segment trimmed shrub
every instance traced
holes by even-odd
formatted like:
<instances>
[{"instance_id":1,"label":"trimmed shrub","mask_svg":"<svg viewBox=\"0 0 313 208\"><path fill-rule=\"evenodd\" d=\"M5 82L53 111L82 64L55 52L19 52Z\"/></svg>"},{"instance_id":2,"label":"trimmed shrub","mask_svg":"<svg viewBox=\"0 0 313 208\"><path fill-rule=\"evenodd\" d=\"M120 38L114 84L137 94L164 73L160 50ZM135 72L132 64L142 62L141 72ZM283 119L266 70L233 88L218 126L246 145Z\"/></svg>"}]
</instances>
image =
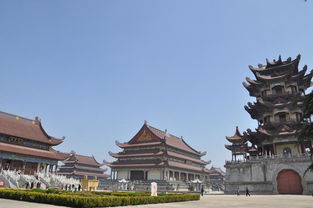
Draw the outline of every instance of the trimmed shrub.
<instances>
[{"instance_id":1,"label":"trimmed shrub","mask_svg":"<svg viewBox=\"0 0 313 208\"><path fill-rule=\"evenodd\" d=\"M199 200L200 196L199 194L173 194L163 195L155 197L145 195L137 196L132 192L133 196L114 196L112 193L117 194L119 192L100 192L103 193L111 193L109 197L102 197L95 194L91 194L95 196L88 196L72 195L63 192L58 194L53 193L41 192L22 190L4 189L0 189L0 198L4 198L25 201L42 203L73 207L84 208L116 206L136 205L143 204L165 203L172 202L186 201L195 200ZM131 193L122 192L120 193L126 195Z\"/></svg>"}]
</instances>

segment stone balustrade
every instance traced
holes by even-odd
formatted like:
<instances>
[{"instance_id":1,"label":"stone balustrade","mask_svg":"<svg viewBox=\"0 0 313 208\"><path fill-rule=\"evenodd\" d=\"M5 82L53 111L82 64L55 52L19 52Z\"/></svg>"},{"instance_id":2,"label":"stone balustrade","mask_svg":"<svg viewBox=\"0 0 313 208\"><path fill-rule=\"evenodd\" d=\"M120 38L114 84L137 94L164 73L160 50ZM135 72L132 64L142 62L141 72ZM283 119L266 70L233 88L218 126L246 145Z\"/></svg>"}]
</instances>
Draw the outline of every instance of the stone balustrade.
<instances>
[{"instance_id":1,"label":"stone balustrade","mask_svg":"<svg viewBox=\"0 0 313 208\"><path fill-rule=\"evenodd\" d=\"M287 160L291 162L294 161L310 161L311 159L311 155L308 153L304 153L304 154L280 155L273 155L255 156L251 157L251 156L247 159L244 160L228 161L225 162L226 165L231 164L236 164L253 162L270 161L285 161Z\"/></svg>"}]
</instances>

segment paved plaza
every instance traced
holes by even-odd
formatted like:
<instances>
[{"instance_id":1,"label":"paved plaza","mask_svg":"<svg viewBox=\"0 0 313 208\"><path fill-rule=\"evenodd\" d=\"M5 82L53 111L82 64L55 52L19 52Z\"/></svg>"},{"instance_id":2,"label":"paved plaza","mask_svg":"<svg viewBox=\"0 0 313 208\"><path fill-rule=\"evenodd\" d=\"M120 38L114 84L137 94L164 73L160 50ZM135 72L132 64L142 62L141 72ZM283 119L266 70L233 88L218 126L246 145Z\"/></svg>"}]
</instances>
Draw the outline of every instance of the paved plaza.
<instances>
[{"instance_id":1,"label":"paved plaza","mask_svg":"<svg viewBox=\"0 0 313 208\"><path fill-rule=\"evenodd\" d=\"M257 195L249 197L241 196L237 197L232 195L207 195L202 197L200 201L194 201L173 203L157 204L148 205L128 206L123 207L126 208L135 208L133 207L142 208L190 208L194 207L201 208L227 208L231 207L246 208L262 208L266 207L281 208L313 208L313 196L293 195ZM42 204L25 202L9 200L5 199L0 199L0 207L7 208L61 208L61 206L57 206Z\"/></svg>"}]
</instances>

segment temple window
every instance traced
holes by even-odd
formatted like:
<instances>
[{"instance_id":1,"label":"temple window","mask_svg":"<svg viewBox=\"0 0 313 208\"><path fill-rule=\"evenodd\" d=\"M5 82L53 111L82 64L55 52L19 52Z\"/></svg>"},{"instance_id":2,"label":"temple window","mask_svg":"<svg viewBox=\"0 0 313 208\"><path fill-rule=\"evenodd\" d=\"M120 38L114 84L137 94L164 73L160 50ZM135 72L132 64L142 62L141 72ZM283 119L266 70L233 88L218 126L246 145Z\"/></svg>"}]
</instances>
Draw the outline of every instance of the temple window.
<instances>
[{"instance_id":1,"label":"temple window","mask_svg":"<svg viewBox=\"0 0 313 208\"><path fill-rule=\"evenodd\" d=\"M261 94L262 94L262 97L266 97L267 96L269 91L267 90L263 90Z\"/></svg>"},{"instance_id":2,"label":"temple window","mask_svg":"<svg viewBox=\"0 0 313 208\"><path fill-rule=\"evenodd\" d=\"M278 122L286 122L287 120L287 113L285 112L280 112L282 113L277 113L275 116L275 121Z\"/></svg>"},{"instance_id":3,"label":"temple window","mask_svg":"<svg viewBox=\"0 0 313 208\"><path fill-rule=\"evenodd\" d=\"M290 86L289 86L291 93L296 93L297 91L297 87L293 85L292 85Z\"/></svg>"},{"instance_id":4,"label":"temple window","mask_svg":"<svg viewBox=\"0 0 313 208\"><path fill-rule=\"evenodd\" d=\"M283 93L283 88L285 87L281 86L276 86L272 88L272 91L275 93L273 94L280 95Z\"/></svg>"},{"instance_id":5,"label":"temple window","mask_svg":"<svg viewBox=\"0 0 313 208\"><path fill-rule=\"evenodd\" d=\"M283 149L283 155L286 156L291 155L291 149L288 147L287 147Z\"/></svg>"},{"instance_id":6,"label":"temple window","mask_svg":"<svg viewBox=\"0 0 313 208\"><path fill-rule=\"evenodd\" d=\"M302 113L297 112L295 113L296 121L300 122L298 121L301 121L302 117Z\"/></svg>"}]
</instances>

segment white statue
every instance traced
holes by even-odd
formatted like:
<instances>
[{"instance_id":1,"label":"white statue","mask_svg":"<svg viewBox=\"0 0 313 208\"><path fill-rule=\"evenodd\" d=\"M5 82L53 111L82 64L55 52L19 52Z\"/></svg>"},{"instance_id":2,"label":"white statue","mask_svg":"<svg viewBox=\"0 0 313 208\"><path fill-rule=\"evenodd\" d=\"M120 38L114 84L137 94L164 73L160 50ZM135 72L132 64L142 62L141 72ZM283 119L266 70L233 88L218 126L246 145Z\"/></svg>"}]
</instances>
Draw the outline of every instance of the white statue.
<instances>
[{"instance_id":1,"label":"white statue","mask_svg":"<svg viewBox=\"0 0 313 208\"><path fill-rule=\"evenodd\" d=\"M157 196L157 183L156 182L152 182L151 185L151 196Z\"/></svg>"}]
</instances>

